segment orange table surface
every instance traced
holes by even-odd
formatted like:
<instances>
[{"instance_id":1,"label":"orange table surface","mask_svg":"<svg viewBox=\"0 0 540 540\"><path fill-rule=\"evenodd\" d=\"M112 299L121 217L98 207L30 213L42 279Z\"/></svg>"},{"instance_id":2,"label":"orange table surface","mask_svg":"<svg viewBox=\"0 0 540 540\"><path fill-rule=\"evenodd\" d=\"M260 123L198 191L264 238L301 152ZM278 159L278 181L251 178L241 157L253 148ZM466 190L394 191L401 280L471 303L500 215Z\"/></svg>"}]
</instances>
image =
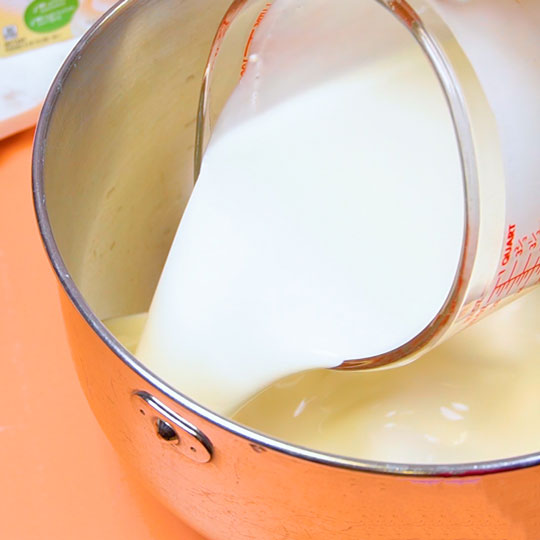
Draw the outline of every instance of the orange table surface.
<instances>
[{"instance_id":1,"label":"orange table surface","mask_svg":"<svg viewBox=\"0 0 540 540\"><path fill-rule=\"evenodd\" d=\"M78 382L70 356L59 306L55 279L41 243L32 206L30 167L33 132L27 131L0 142L0 540L52 539L57 540L124 540L202 540L137 484L122 467L117 456L92 415Z\"/></svg>"}]
</instances>

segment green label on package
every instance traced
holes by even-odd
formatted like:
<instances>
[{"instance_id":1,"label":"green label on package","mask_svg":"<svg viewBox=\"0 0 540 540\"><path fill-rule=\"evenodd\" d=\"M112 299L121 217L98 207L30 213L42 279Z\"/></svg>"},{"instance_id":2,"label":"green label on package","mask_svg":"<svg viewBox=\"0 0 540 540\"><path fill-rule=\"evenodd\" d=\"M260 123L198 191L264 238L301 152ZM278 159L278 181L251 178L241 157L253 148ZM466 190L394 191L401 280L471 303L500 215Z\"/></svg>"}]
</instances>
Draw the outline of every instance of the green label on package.
<instances>
[{"instance_id":1,"label":"green label on package","mask_svg":"<svg viewBox=\"0 0 540 540\"><path fill-rule=\"evenodd\" d=\"M60 28L68 24L71 20L78 7L78 0L35 0L27 6L24 15L24 20L28 28L34 32L43 33L51 32Z\"/></svg>"}]
</instances>

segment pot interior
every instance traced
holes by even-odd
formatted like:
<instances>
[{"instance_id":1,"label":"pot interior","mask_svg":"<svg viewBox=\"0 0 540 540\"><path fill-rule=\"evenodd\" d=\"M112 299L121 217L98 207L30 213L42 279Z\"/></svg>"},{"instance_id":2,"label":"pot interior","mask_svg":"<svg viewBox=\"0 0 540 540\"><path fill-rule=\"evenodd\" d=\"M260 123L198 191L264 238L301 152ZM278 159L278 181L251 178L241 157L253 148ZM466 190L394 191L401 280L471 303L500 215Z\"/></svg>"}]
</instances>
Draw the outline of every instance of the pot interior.
<instances>
[{"instance_id":1,"label":"pot interior","mask_svg":"<svg viewBox=\"0 0 540 540\"><path fill-rule=\"evenodd\" d=\"M193 186L193 156L197 107L203 71L214 32L229 0L186 0L150 0L120 4L115 16L110 16L90 35L60 80L54 83L62 88L53 105L49 99L43 116L51 114L44 150L45 156L43 173L48 215L56 244L72 279L97 317L103 319L147 310L180 218Z\"/></svg>"},{"instance_id":2,"label":"pot interior","mask_svg":"<svg viewBox=\"0 0 540 540\"><path fill-rule=\"evenodd\" d=\"M91 310L101 320L147 311L181 215L193 187L193 158L197 108L202 77L214 32L230 0L143 0L123 2L85 37L71 56L51 90L38 129L37 146L43 157L42 175L47 212L55 243L68 273ZM44 235L50 251L53 242Z\"/></svg>"}]
</instances>

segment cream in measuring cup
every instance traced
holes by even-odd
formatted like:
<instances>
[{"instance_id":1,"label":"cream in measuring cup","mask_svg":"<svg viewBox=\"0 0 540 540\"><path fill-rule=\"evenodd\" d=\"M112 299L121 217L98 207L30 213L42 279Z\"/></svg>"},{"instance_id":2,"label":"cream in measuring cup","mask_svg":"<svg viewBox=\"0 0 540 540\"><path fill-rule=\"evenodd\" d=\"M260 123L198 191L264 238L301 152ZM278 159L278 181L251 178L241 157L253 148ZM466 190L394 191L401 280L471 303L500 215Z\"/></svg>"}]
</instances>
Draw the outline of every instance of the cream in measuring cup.
<instances>
[{"instance_id":1,"label":"cream in measuring cup","mask_svg":"<svg viewBox=\"0 0 540 540\"><path fill-rule=\"evenodd\" d=\"M390 356L395 350L408 359L489 310L506 296L526 289L539 279L540 248L535 243L540 225L536 212L538 203L537 155L532 142L538 140L538 70L532 54L538 50L538 32L527 13L538 14L532 3L513 7L507 1L470 3L411 3L441 39L438 46L422 34L423 28L403 3L392 3L405 25L376 2L343 2L346 12L324 10L326 2L251 2L243 15L252 31L242 44L238 79L217 115L206 111L211 131L196 185L168 257L136 355L164 379L200 403L222 414L230 414L238 405L277 379L309 368L334 367L348 360ZM498 36L501 21L515 20L521 34L514 40ZM503 77L516 73L506 88L494 89L495 58ZM227 39L218 37L210 61L223 57ZM430 7L444 16L455 36ZM423 49L412 38L406 24L422 43ZM431 63L444 60L443 64L435 72ZM426 336L423 343L414 349L419 336ZM507 99L509 88L518 102ZM379 32L390 24L390 34Z\"/></svg>"},{"instance_id":2,"label":"cream in measuring cup","mask_svg":"<svg viewBox=\"0 0 540 540\"><path fill-rule=\"evenodd\" d=\"M180 386L190 396L216 411L227 412L275 379L309 368L338 366L343 360L375 354L395 347L413 337L431 321L448 295L457 268L463 232L463 199L458 155L450 118L432 69L419 57L380 62L362 70L350 72L294 96L229 129L226 118L242 114L243 102L232 96L207 149L199 177L184 214L158 286L137 355L165 379ZM419 165L418 140L409 136L412 125L425 145ZM417 250L423 264L406 265L411 250ZM237 95L241 95L245 78L239 84Z\"/></svg>"}]
</instances>

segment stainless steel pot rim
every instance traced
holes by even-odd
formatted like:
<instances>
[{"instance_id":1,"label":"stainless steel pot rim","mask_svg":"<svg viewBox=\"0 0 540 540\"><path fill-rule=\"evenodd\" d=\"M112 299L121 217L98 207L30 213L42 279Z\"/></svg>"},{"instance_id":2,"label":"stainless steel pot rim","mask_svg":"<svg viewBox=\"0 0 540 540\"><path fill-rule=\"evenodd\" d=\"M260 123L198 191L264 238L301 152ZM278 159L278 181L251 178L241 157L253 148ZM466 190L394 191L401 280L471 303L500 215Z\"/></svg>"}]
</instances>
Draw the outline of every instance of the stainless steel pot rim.
<instances>
[{"instance_id":1,"label":"stainless steel pot rim","mask_svg":"<svg viewBox=\"0 0 540 540\"><path fill-rule=\"evenodd\" d=\"M48 132L55 105L61 94L64 82L88 44L96 38L101 30L137 0L122 0L105 14L80 40L65 61L54 80L45 100L35 133L32 163L32 179L35 210L41 236L54 270L63 288L83 318L111 350L144 381L181 406L219 427L250 442L293 457L329 466L372 473L414 477L458 477L475 476L540 466L540 451L531 454L489 461L453 464L414 464L390 463L347 457L320 452L281 441L241 425L227 418L222 417L198 404L169 385L149 370L121 345L92 311L73 281L65 265L55 241L48 215L45 196L43 170Z\"/></svg>"}]
</instances>

